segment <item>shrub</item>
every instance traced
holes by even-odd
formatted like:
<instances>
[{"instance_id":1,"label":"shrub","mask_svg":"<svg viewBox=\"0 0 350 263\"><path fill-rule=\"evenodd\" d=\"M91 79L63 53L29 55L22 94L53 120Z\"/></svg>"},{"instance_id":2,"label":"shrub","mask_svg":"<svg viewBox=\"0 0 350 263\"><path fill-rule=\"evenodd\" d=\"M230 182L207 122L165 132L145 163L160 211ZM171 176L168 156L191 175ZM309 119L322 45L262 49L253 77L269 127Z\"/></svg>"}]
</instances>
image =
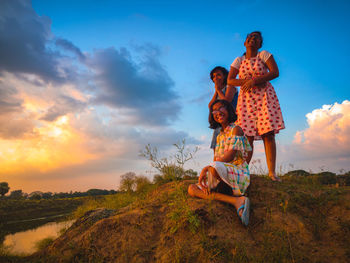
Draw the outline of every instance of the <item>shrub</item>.
<instances>
[{"instance_id":1,"label":"shrub","mask_svg":"<svg viewBox=\"0 0 350 263\"><path fill-rule=\"evenodd\" d=\"M166 157L160 158L157 147L152 147L150 144L146 145L144 150L140 152L140 155L150 161L152 167L156 169L160 174L155 175L153 183L162 184L167 182L180 180L186 177L192 177L198 174L191 169L189 170L184 170L184 165L189 161L193 159L195 155L199 148L197 146L193 149L186 147L186 143L184 139L180 143L172 144L175 146L176 150L175 154Z\"/></svg>"},{"instance_id":2,"label":"shrub","mask_svg":"<svg viewBox=\"0 0 350 263\"><path fill-rule=\"evenodd\" d=\"M335 174L331 172L322 172L318 174L317 175L318 179L320 183L320 184L327 185L332 184L336 184L337 180L336 179L336 174Z\"/></svg>"},{"instance_id":3,"label":"shrub","mask_svg":"<svg viewBox=\"0 0 350 263\"><path fill-rule=\"evenodd\" d=\"M53 243L54 239L54 237L48 237L46 238L45 238L36 242L35 246L37 250L41 250L47 247L51 244Z\"/></svg>"}]
</instances>

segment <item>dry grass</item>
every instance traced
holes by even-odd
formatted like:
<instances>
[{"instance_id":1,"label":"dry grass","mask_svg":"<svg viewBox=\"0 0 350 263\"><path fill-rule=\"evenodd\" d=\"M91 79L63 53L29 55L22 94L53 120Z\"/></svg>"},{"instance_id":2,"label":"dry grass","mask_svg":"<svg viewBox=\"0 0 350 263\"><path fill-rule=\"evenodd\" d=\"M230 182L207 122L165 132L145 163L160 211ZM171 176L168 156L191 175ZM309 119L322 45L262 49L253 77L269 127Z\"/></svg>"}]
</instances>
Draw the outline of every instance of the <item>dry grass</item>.
<instances>
[{"instance_id":1,"label":"dry grass","mask_svg":"<svg viewBox=\"0 0 350 263\"><path fill-rule=\"evenodd\" d=\"M64 234L40 253L33 256L32 259L50 262L251 262L346 262L350 254L350 188L344 183L348 180L346 176L333 178L328 174L309 175L298 172L285 175L282 183L277 183L260 176L252 176L252 181L248 193L252 202L251 224L246 228L242 226L234 210L231 206L216 202L191 198L185 193L190 181L174 182L157 187L141 198L136 198L130 205L111 212L100 210L93 217L89 214L83 217ZM341 178L343 185L338 182Z\"/></svg>"}]
</instances>

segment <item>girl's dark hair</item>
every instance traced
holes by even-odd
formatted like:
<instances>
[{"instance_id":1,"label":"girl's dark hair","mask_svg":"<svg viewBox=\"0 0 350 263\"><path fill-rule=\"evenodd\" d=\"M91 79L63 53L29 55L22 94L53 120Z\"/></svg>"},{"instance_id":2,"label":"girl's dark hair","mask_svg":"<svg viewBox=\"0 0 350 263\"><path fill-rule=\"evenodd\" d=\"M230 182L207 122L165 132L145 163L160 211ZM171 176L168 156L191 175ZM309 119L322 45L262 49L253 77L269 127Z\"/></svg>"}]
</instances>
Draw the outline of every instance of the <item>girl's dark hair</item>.
<instances>
[{"instance_id":1,"label":"girl's dark hair","mask_svg":"<svg viewBox=\"0 0 350 263\"><path fill-rule=\"evenodd\" d=\"M227 78L229 73L226 68L220 66L216 66L215 68L211 70L210 75L211 80L213 80L213 74L218 71L221 71L224 77L224 85L227 85Z\"/></svg>"},{"instance_id":2,"label":"girl's dark hair","mask_svg":"<svg viewBox=\"0 0 350 263\"><path fill-rule=\"evenodd\" d=\"M213 111L213 106L218 103L220 103L224 106L228 113L228 119L229 123L232 123L236 121L237 120L237 116L232 105L232 104L225 100L215 100L212 104L210 108L209 117L209 124L210 124L209 128L214 129L215 129L222 126L221 125L215 121L212 113Z\"/></svg>"}]
</instances>

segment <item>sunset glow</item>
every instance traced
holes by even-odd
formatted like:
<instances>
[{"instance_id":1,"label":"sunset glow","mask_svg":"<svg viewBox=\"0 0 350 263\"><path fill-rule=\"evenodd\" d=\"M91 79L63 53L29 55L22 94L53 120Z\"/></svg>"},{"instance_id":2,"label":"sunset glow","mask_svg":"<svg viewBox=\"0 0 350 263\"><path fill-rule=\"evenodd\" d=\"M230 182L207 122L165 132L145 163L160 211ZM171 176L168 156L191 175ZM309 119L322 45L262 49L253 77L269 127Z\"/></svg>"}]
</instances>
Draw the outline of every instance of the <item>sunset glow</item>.
<instances>
[{"instance_id":1,"label":"sunset glow","mask_svg":"<svg viewBox=\"0 0 350 263\"><path fill-rule=\"evenodd\" d=\"M272 53L279 69L279 77L271 81L278 95L286 128L276 135L278 165L292 164L294 168L317 171L321 166L334 172L350 170L350 91L347 78L350 74L346 50L350 41L349 21L350 3L302 3L283 1L250 1L224 1L221 6L204 1L200 3L170 2L166 4L144 1L133 2L107 1L102 4L91 1L2 0L0 4L0 182L8 182L12 190L21 189L26 193L37 190L64 191L87 190L91 188L117 189L121 174L128 172L145 175L151 179L155 172L146 160L138 155L147 144L155 146L164 157L173 153L173 144L185 139L188 146L200 148L195 161L188 166L197 171L212 160L213 154L209 148L212 132L208 127L208 103L214 92L214 86L208 73L216 66L225 66L228 70L235 57L243 55L246 33L260 29L264 38L262 49ZM261 142L256 142L253 159L256 164L265 164L265 150ZM244 22L238 18L253 12L252 16Z\"/></svg>"}]
</instances>

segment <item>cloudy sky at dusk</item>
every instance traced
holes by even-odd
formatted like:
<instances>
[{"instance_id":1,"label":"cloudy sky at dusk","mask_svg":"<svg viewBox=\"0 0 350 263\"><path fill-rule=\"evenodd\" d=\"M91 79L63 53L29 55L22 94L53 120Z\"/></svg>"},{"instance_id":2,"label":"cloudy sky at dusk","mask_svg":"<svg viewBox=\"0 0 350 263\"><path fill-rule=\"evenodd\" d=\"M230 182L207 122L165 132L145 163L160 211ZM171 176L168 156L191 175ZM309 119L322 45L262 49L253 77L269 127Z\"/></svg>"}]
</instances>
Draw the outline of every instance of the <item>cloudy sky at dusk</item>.
<instances>
[{"instance_id":1,"label":"cloudy sky at dusk","mask_svg":"<svg viewBox=\"0 0 350 263\"><path fill-rule=\"evenodd\" d=\"M243 42L247 33L260 29L264 38L263 49L272 53L279 67L280 77L272 81L279 98L286 126L276 138L278 147L277 161L282 170L297 169L318 172L322 170L337 172L350 171L350 96L349 79L350 5L348 1L237 1L174 1L50 0L0 0L0 181L8 182L12 190L21 189L26 192L37 191L85 191L91 188L117 189L120 175L130 171L151 176L149 163L138 155L147 143L156 147L165 154L169 154L173 144L185 138L190 147L200 147L196 160L188 166L198 171L212 159L212 153L209 148L212 132L208 127L208 104L214 89L209 76L210 69L218 65L229 68L233 60L244 52ZM264 167L265 160L262 143L256 143L256 151L253 158Z\"/></svg>"}]
</instances>

